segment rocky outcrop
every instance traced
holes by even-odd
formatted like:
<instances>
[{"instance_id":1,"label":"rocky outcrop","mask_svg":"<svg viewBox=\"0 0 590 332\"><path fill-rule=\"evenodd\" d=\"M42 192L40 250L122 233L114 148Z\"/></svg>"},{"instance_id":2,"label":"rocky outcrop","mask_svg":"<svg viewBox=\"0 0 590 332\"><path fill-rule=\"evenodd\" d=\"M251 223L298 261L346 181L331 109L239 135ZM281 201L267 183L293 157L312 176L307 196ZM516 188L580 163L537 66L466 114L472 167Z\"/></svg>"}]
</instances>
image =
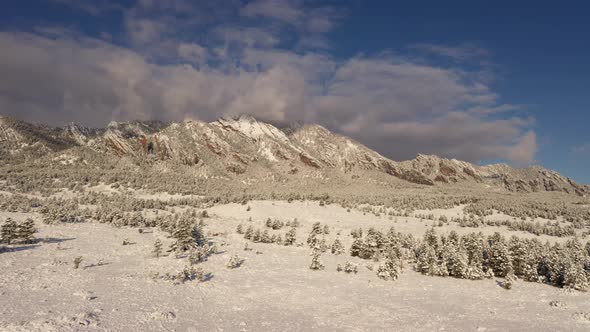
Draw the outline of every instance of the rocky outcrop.
<instances>
[{"instance_id":1,"label":"rocky outcrop","mask_svg":"<svg viewBox=\"0 0 590 332\"><path fill-rule=\"evenodd\" d=\"M213 176L228 178L243 176L255 177L259 175L281 178L285 181L285 177L331 177L338 176L344 179L359 179L367 172L375 172L420 185L451 185L455 183L472 183L476 185L499 187L515 192L558 191L586 196L590 192L590 188L552 171L540 167L516 168L503 164L481 166L453 159L447 159L432 155L418 155L414 160L395 162L347 137L333 133L320 125L300 125L281 129L248 116L222 119L209 123L191 120L176 123L148 122L111 122L105 129L93 129L71 124L62 128L33 125L10 118L0 117L0 159L5 165L8 159L12 163L80 146L123 158L139 159L149 163L174 162L201 170L200 176Z\"/></svg>"}]
</instances>

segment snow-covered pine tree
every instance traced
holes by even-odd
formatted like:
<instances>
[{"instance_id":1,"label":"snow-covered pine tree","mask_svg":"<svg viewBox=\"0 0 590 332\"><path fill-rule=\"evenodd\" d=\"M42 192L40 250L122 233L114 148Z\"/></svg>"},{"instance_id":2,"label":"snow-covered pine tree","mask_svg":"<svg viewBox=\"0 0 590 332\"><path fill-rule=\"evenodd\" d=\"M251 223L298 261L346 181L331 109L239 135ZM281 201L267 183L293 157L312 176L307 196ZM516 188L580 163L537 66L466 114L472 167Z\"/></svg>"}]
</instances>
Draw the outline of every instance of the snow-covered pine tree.
<instances>
[{"instance_id":1,"label":"snow-covered pine tree","mask_svg":"<svg viewBox=\"0 0 590 332\"><path fill-rule=\"evenodd\" d=\"M455 239L451 239L448 242L448 248L452 248L447 258L446 264L450 276L457 278L464 279L468 279L468 262L467 255L464 248L461 244L455 246ZM442 250L445 250L444 246Z\"/></svg>"},{"instance_id":2,"label":"snow-covered pine tree","mask_svg":"<svg viewBox=\"0 0 590 332\"><path fill-rule=\"evenodd\" d=\"M495 276L501 277L505 277L512 268L510 253L507 245L505 240L503 236L496 232L495 234L490 237L489 242L491 242L489 263L492 270Z\"/></svg>"},{"instance_id":3,"label":"snow-covered pine tree","mask_svg":"<svg viewBox=\"0 0 590 332\"><path fill-rule=\"evenodd\" d=\"M252 225L249 225L246 230L244 234L244 238L248 240L252 240L254 235L254 229Z\"/></svg>"},{"instance_id":4,"label":"snow-covered pine tree","mask_svg":"<svg viewBox=\"0 0 590 332\"><path fill-rule=\"evenodd\" d=\"M181 218L177 223L175 228L172 233L172 237L176 239L172 244L169 251L173 251L179 254L191 249L197 247L197 242L194 236L194 226L187 218Z\"/></svg>"},{"instance_id":5,"label":"snow-covered pine tree","mask_svg":"<svg viewBox=\"0 0 590 332\"><path fill-rule=\"evenodd\" d=\"M312 253L312 261L310 265L310 269L315 270L320 270L324 268L324 266L320 261L321 251L317 249L314 249Z\"/></svg>"},{"instance_id":6,"label":"snow-covered pine tree","mask_svg":"<svg viewBox=\"0 0 590 332\"><path fill-rule=\"evenodd\" d=\"M2 226L0 230L2 241L3 242L9 244L10 244L15 240L16 240L18 236L17 231L18 226L16 222L12 218L8 217Z\"/></svg>"},{"instance_id":7,"label":"snow-covered pine tree","mask_svg":"<svg viewBox=\"0 0 590 332\"><path fill-rule=\"evenodd\" d=\"M351 246L350 251L350 255L353 257L359 257L360 254L364 247L364 243L362 239L360 238L355 238Z\"/></svg>"},{"instance_id":8,"label":"snow-covered pine tree","mask_svg":"<svg viewBox=\"0 0 590 332\"><path fill-rule=\"evenodd\" d=\"M382 233L378 231L373 228L371 228L367 231L367 235L365 237L364 244L361 249L359 253L359 257L366 259L370 259L372 258L379 257L382 252L385 248L387 241L385 237Z\"/></svg>"},{"instance_id":9,"label":"snow-covered pine tree","mask_svg":"<svg viewBox=\"0 0 590 332\"><path fill-rule=\"evenodd\" d=\"M385 261L378 267L377 272L377 276L382 279L387 280L395 280L399 277L400 271L400 259L394 251L390 251L386 256Z\"/></svg>"},{"instance_id":10,"label":"snow-covered pine tree","mask_svg":"<svg viewBox=\"0 0 590 332\"><path fill-rule=\"evenodd\" d=\"M563 287L579 290L585 290L589 288L590 284L590 274L584 269L587 262L587 258L585 249L581 243L576 237L567 241L564 247L566 255L564 259L562 270L563 276Z\"/></svg>"},{"instance_id":11,"label":"snow-covered pine tree","mask_svg":"<svg viewBox=\"0 0 590 332\"><path fill-rule=\"evenodd\" d=\"M343 254L345 250L343 245L341 241L337 238L334 242L331 247L331 253L337 255L339 255Z\"/></svg>"},{"instance_id":12,"label":"snow-covered pine tree","mask_svg":"<svg viewBox=\"0 0 590 332\"><path fill-rule=\"evenodd\" d=\"M16 233L17 238L21 240L22 242L27 244L32 242L33 238L34 240L34 235L37 231L33 219L29 218L28 218L22 223L18 224L17 228Z\"/></svg>"},{"instance_id":13,"label":"snow-covered pine tree","mask_svg":"<svg viewBox=\"0 0 590 332\"><path fill-rule=\"evenodd\" d=\"M156 239L156 240L154 243L154 248L152 252L156 258L159 258L161 256L162 252L162 241L161 243L160 239Z\"/></svg>"},{"instance_id":14,"label":"snow-covered pine tree","mask_svg":"<svg viewBox=\"0 0 590 332\"><path fill-rule=\"evenodd\" d=\"M231 256L227 264L226 263L226 267L232 269L237 268L242 265L243 260L236 254L235 254Z\"/></svg>"},{"instance_id":15,"label":"snow-covered pine tree","mask_svg":"<svg viewBox=\"0 0 590 332\"><path fill-rule=\"evenodd\" d=\"M513 286L517 278L514 273L514 271L512 267L510 267L506 273L505 278L504 284L503 284L505 289L512 289Z\"/></svg>"},{"instance_id":16,"label":"snow-covered pine tree","mask_svg":"<svg viewBox=\"0 0 590 332\"><path fill-rule=\"evenodd\" d=\"M252 237L252 241L257 243L260 242L261 242L262 236L262 231L261 233L260 229L256 229L253 236Z\"/></svg>"},{"instance_id":17,"label":"snow-covered pine tree","mask_svg":"<svg viewBox=\"0 0 590 332\"><path fill-rule=\"evenodd\" d=\"M481 279L484 277L483 266L483 246L484 240L482 234L471 233L460 238L465 249L467 256L467 278L473 280Z\"/></svg>"},{"instance_id":18,"label":"snow-covered pine tree","mask_svg":"<svg viewBox=\"0 0 590 332\"><path fill-rule=\"evenodd\" d=\"M290 230L286 233L285 238L284 245L288 246L293 245L295 244L296 240L296 227L294 226L292 226Z\"/></svg>"},{"instance_id":19,"label":"snow-covered pine tree","mask_svg":"<svg viewBox=\"0 0 590 332\"><path fill-rule=\"evenodd\" d=\"M510 239L508 245L514 273L515 275L520 277L524 276L527 262L528 251L529 251L525 241L513 235Z\"/></svg>"},{"instance_id":20,"label":"snow-covered pine tree","mask_svg":"<svg viewBox=\"0 0 590 332\"><path fill-rule=\"evenodd\" d=\"M318 239L318 235L319 235L323 234L323 230L320 223L318 222L317 222L313 224L312 229L307 239L307 243L311 249L317 247L317 242L321 241Z\"/></svg>"},{"instance_id":21,"label":"snow-covered pine tree","mask_svg":"<svg viewBox=\"0 0 590 332\"><path fill-rule=\"evenodd\" d=\"M269 234L268 230L264 230L260 238L260 242L265 243L272 243L270 234Z\"/></svg>"},{"instance_id":22,"label":"snow-covered pine tree","mask_svg":"<svg viewBox=\"0 0 590 332\"><path fill-rule=\"evenodd\" d=\"M438 259L434 248L427 243L423 243L419 250L419 254L416 267L417 270L425 275L434 276L439 274L438 263Z\"/></svg>"}]
</instances>

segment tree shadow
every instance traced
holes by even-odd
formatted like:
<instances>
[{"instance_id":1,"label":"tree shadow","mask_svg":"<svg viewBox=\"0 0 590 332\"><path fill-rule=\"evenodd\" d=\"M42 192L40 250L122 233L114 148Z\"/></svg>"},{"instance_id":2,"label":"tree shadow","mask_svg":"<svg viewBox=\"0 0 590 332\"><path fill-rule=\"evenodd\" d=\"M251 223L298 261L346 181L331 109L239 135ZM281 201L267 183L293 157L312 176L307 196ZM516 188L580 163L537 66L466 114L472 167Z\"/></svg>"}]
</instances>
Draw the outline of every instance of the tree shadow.
<instances>
[{"instance_id":1,"label":"tree shadow","mask_svg":"<svg viewBox=\"0 0 590 332\"><path fill-rule=\"evenodd\" d=\"M104 262L102 263L95 263L97 264L93 263L85 266L82 268L85 269L97 267L113 264L109 262Z\"/></svg>"},{"instance_id":2,"label":"tree shadow","mask_svg":"<svg viewBox=\"0 0 590 332\"><path fill-rule=\"evenodd\" d=\"M502 288L507 289L507 285L506 281L498 280L496 280L497 287L498 286Z\"/></svg>"},{"instance_id":3,"label":"tree shadow","mask_svg":"<svg viewBox=\"0 0 590 332\"><path fill-rule=\"evenodd\" d=\"M41 238L35 239L34 238L33 243L46 243L48 244L59 243L67 241L75 240L75 238L58 238L51 237L47 238Z\"/></svg>"},{"instance_id":4,"label":"tree shadow","mask_svg":"<svg viewBox=\"0 0 590 332\"><path fill-rule=\"evenodd\" d=\"M8 247L0 248L0 253L11 252L17 252L32 249L34 249L41 246L39 245L20 245L22 246Z\"/></svg>"}]
</instances>

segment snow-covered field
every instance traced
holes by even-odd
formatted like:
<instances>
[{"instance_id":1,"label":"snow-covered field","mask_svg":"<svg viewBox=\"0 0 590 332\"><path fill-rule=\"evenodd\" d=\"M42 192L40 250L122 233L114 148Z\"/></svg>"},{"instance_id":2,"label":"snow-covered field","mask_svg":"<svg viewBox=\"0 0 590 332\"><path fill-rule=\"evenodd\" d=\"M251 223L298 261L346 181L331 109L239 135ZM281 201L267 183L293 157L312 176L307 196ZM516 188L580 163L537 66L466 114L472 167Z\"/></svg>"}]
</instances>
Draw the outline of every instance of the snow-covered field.
<instances>
[{"instance_id":1,"label":"snow-covered field","mask_svg":"<svg viewBox=\"0 0 590 332\"><path fill-rule=\"evenodd\" d=\"M337 205L321 206L316 202L251 201L246 205L236 204L218 205L209 209L205 229L219 250L200 265L208 276L205 282L191 281L181 284L151 278L155 274L177 274L187 263L187 259L170 256L156 258L151 254L155 240L160 238L166 250L170 243L169 234L155 229L145 229L142 234L135 228L117 228L107 224L92 223L45 225L37 214L0 212L0 221L9 216L18 221L31 216L37 221L39 243L29 245L11 245L10 250L0 254L0 331L62 331L75 330L144 331L171 330L180 331L306 331L310 330L393 331L590 331L590 295L584 292L570 291L547 285L518 281L510 291L500 287L498 279L470 280L423 276L407 265L397 281L383 281L366 266L377 266L375 262L351 257L347 254L338 256L327 253L320 258L326 269L318 271L309 270L310 251L307 246L285 246L249 242L236 232L237 224L263 229L266 218L291 221L296 218L301 224L297 231L297 243L304 243L314 221L329 225L328 243L339 237L348 249L352 241L350 230L360 227L386 230L393 226L400 232L421 236L433 222L410 217L377 216L356 210L349 211ZM499 227L462 228L452 224L439 230L444 233L454 229L460 232L482 231L487 234L500 230L509 235L508 231ZM336 272L336 265L350 261L359 264L359 274ZM229 269L225 265L234 253L245 260L239 268ZM81 267L75 270L73 260L81 255ZM561 238L540 236L541 240L557 241ZM435 212L456 215L457 209ZM522 237L533 236L527 233L513 232ZM246 241L252 250L244 251ZM132 244L123 245L125 239Z\"/></svg>"}]
</instances>

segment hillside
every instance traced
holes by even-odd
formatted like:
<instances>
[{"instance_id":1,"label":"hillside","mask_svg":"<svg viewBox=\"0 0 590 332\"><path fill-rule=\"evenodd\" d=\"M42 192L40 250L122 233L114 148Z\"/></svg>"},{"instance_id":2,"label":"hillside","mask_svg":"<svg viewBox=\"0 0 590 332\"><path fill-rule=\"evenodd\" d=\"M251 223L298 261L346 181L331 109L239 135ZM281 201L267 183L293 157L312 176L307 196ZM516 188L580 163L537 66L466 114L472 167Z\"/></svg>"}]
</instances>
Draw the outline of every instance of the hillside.
<instances>
[{"instance_id":1,"label":"hillside","mask_svg":"<svg viewBox=\"0 0 590 332\"><path fill-rule=\"evenodd\" d=\"M110 122L106 128L92 129L72 124L65 127L51 127L31 124L6 117L0 118L0 165L15 165L47 156L51 162L75 164L81 149L90 151L107 159L114 157L134 163L148 164L152 167L183 167L182 171L203 179L218 178L243 182L263 180L267 181L288 182L305 179L336 179L343 184L356 179L381 174L376 181L399 181L428 186L450 186L454 184L464 184L486 188L497 188L515 192L536 192L551 191L562 192L584 196L590 193L590 188L555 172L541 167L515 168L504 164L481 166L453 159L446 159L435 156L419 155L414 160L398 162L389 159L350 138L332 132L317 124L298 126L281 129L246 115L230 119L222 118L210 123L193 120L175 123L149 122Z\"/></svg>"}]
</instances>

